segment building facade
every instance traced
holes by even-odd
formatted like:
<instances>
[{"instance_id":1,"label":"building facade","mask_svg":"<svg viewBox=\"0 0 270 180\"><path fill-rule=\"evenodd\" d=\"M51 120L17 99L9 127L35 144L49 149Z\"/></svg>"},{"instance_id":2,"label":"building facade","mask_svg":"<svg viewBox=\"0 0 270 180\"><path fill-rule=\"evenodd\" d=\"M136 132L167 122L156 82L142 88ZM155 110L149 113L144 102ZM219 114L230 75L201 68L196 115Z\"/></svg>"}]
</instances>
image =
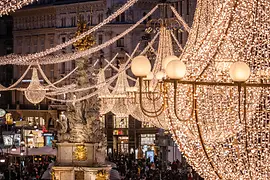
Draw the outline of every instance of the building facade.
<instances>
[{"instance_id":1,"label":"building facade","mask_svg":"<svg viewBox=\"0 0 270 180\"><path fill-rule=\"evenodd\" d=\"M13 20L13 52L16 54L27 54L39 52L65 42L74 37L78 18L80 17L87 21L89 26L92 27L100 23L113 12L123 5L127 1L121 0L98 0L94 1L80 0L40 0L30 5L19 10L12 14ZM151 127L131 117L124 119L116 119L114 115L110 113L103 117L106 123L108 146L107 153L126 153L135 154L151 149L158 153L157 148L159 136L163 136L158 128ZM11 101L6 109L11 112L15 121L22 120L27 125L29 130L34 130L36 125L40 130L44 128L49 131L53 131L57 129L57 120L60 114L65 111L65 104L52 101L46 99L37 105L33 105L27 100L22 92L17 91L13 91L11 97ZM96 40L96 44L101 44L113 38L135 23L140 19L160 1L157 0L139 0L136 4L124 13L120 15L113 21L98 30L93 34ZM116 53L120 53L115 63L124 62L126 59L125 53L131 53L138 43L143 41L148 36L145 31L145 24L142 24L133 31L110 46L92 55L90 63L94 63L95 59L105 58L108 60L112 59ZM55 82L75 68L75 62L71 61L58 64L54 64L41 66L50 81ZM196 4L196 0L182 0L173 2L172 4L191 27ZM13 66L13 75L12 79L14 82L21 77L27 67L25 66ZM182 32L176 34L180 43L184 45L187 39L187 32ZM20 87L27 87L31 77L31 70L21 84L20 82ZM56 53L69 53L74 51L73 47L69 46ZM70 84L75 80L75 76L71 76L59 85ZM108 69L106 73L107 77L111 76L116 72L112 69ZM157 18L161 15L156 11L150 18ZM97 64L97 68L106 65L105 61L102 61Z\"/></svg>"}]
</instances>

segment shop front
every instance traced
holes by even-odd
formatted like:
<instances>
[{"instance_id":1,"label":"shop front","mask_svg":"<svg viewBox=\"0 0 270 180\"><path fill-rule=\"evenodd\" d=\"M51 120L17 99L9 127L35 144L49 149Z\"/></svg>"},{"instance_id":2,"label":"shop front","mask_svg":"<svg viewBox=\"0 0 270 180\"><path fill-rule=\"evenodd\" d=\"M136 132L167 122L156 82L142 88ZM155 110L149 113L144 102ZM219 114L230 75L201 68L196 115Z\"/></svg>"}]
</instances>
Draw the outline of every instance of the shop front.
<instances>
[{"instance_id":1,"label":"shop front","mask_svg":"<svg viewBox=\"0 0 270 180\"><path fill-rule=\"evenodd\" d=\"M52 147L53 145L53 141L55 140L54 135L53 133L44 133L42 134L44 138L44 145L47 146Z\"/></svg>"},{"instance_id":2,"label":"shop front","mask_svg":"<svg viewBox=\"0 0 270 180\"><path fill-rule=\"evenodd\" d=\"M43 131L36 129L38 130L24 130L24 138L26 143L25 145L29 148L39 147L43 147L44 145L44 140Z\"/></svg>"},{"instance_id":3,"label":"shop front","mask_svg":"<svg viewBox=\"0 0 270 180\"><path fill-rule=\"evenodd\" d=\"M20 146L21 142L21 134L15 133L11 131L4 131L3 133L2 131L2 136L4 144L4 147L10 147L14 145L17 147Z\"/></svg>"},{"instance_id":4,"label":"shop front","mask_svg":"<svg viewBox=\"0 0 270 180\"><path fill-rule=\"evenodd\" d=\"M113 138L113 145L114 153L123 154L128 154L129 152L129 141L128 130L124 130L120 129L118 130L114 130L113 135L114 135Z\"/></svg>"},{"instance_id":5,"label":"shop front","mask_svg":"<svg viewBox=\"0 0 270 180\"><path fill-rule=\"evenodd\" d=\"M140 137L140 148L139 148L142 152L142 158L150 158L151 156L151 159L154 158L152 157L158 154L158 148L155 144L156 140L156 134L141 134Z\"/></svg>"},{"instance_id":6,"label":"shop front","mask_svg":"<svg viewBox=\"0 0 270 180\"><path fill-rule=\"evenodd\" d=\"M8 111L12 114L13 120L13 121L17 123L18 121L18 126L30 127L39 128L44 128L44 127L48 129L50 127L56 127L57 124L56 121L58 119L57 110L24 110L18 109L16 110L10 110Z\"/></svg>"}]
</instances>

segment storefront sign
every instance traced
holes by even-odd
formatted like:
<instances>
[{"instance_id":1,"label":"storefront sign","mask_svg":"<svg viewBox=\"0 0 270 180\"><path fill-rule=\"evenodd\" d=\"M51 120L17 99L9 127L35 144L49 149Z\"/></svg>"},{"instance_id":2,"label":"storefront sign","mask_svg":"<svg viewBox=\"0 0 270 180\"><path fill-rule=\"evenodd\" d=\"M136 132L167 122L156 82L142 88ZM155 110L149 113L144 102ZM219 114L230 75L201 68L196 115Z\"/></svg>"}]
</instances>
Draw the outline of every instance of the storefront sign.
<instances>
[{"instance_id":1,"label":"storefront sign","mask_svg":"<svg viewBox=\"0 0 270 180\"><path fill-rule=\"evenodd\" d=\"M20 127L28 125L28 122L26 121L14 121L16 122L15 125L16 127Z\"/></svg>"},{"instance_id":2,"label":"storefront sign","mask_svg":"<svg viewBox=\"0 0 270 180\"><path fill-rule=\"evenodd\" d=\"M43 136L53 136L53 133L42 133Z\"/></svg>"},{"instance_id":3,"label":"storefront sign","mask_svg":"<svg viewBox=\"0 0 270 180\"><path fill-rule=\"evenodd\" d=\"M21 134L3 134L4 147L5 146L10 146L14 145L16 146L20 146Z\"/></svg>"},{"instance_id":4,"label":"storefront sign","mask_svg":"<svg viewBox=\"0 0 270 180\"><path fill-rule=\"evenodd\" d=\"M128 130L114 130L113 133L113 135L128 135Z\"/></svg>"},{"instance_id":5,"label":"storefront sign","mask_svg":"<svg viewBox=\"0 0 270 180\"><path fill-rule=\"evenodd\" d=\"M11 113L6 113L5 116L7 126L8 125L12 125L13 124L13 120L12 115Z\"/></svg>"}]
</instances>

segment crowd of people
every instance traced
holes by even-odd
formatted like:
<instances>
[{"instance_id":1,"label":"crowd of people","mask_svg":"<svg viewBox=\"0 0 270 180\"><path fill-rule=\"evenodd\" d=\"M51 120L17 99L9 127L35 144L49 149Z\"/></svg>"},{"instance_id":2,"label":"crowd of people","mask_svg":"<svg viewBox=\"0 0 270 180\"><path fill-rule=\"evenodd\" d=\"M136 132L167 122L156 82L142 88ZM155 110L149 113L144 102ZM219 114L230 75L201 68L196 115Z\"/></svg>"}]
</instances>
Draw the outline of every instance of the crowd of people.
<instances>
[{"instance_id":1,"label":"crowd of people","mask_svg":"<svg viewBox=\"0 0 270 180\"><path fill-rule=\"evenodd\" d=\"M112 168L110 172L110 180L202 180L195 171L193 171L191 167L186 164L188 163L183 163L178 160L171 163L162 161L157 157L155 157L153 162L151 162L150 158L146 159L145 158L136 160L133 158L121 155L116 156L109 160L113 163ZM44 179L44 175L52 165L51 161L43 161L41 162L28 162L27 165L15 163L9 166L1 167L0 174L3 173L2 180L37 180Z\"/></svg>"},{"instance_id":2,"label":"crowd of people","mask_svg":"<svg viewBox=\"0 0 270 180\"><path fill-rule=\"evenodd\" d=\"M41 162L28 162L27 165L16 163L14 163L8 166L5 166L5 168L1 168L0 173L2 173L3 176L0 179L2 178L4 180L38 180L43 179L42 176L44 173L48 168L50 164L50 162L48 161L43 161Z\"/></svg>"},{"instance_id":3,"label":"crowd of people","mask_svg":"<svg viewBox=\"0 0 270 180\"><path fill-rule=\"evenodd\" d=\"M110 180L200 180L202 179L197 173L192 170L192 168L185 163L181 163L178 159L172 163L168 162L164 162L155 157L153 162L150 161L150 159L146 159L132 160L131 158L123 156L118 156L110 160L115 163L110 172Z\"/></svg>"}]
</instances>

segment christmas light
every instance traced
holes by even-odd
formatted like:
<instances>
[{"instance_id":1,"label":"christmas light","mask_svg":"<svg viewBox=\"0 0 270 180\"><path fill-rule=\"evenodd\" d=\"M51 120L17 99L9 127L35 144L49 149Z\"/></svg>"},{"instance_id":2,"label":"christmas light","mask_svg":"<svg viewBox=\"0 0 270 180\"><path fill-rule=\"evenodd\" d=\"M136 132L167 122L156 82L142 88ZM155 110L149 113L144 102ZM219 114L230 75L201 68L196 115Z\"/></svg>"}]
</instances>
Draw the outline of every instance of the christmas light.
<instances>
[{"instance_id":1,"label":"christmas light","mask_svg":"<svg viewBox=\"0 0 270 180\"><path fill-rule=\"evenodd\" d=\"M209 2L201 0L198 2L194 20L187 43L180 58L186 64L187 72L183 80L178 81L176 103L171 103L174 101L173 84L168 84L168 96L169 102L166 116L170 121L170 131L187 160L200 175L206 179L269 179L269 146L270 142L269 135L270 130L269 121L269 55L269 48L270 2L266 0L227 0L223 2L213 0ZM231 64L243 62L250 68L250 76L246 82L234 82L229 73ZM176 109L179 118L175 117L174 109Z\"/></svg>"},{"instance_id":2,"label":"christmas light","mask_svg":"<svg viewBox=\"0 0 270 180\"><path fill-rule=\"evenodd\" d=\"M21 9L22 7L32 3L38 0L21 0L17 1L11 0L1 0L0 3L0 17L4 15L6 15L10 13L15 11L16 10Z\"/></svg>"},{"instance_id":3,"label":"christmas light","mask_svg":"<svg viewBox=\"0 0 270 180\"><path fill-rule=\"evenodd\" d=\"M113 20L122 13L124 12L134 4L138 1L136 0L129 0L120 8L103 21L97 25L85 32L81 34L81 35L71 39L68 41L58 45L57 46L38 53L26 55L24 56L15 55L11 55L5 56L0 58L0 63L1 65L8 64L16 64L21 65L32 64L32 63L36 64L38 59L40 59L45 56L62 49L72 44L81 39L94 32L105 25ZM58 63L57 58L58 58L62 57L60 55L56 56L46 57L45 59L47 58L52 59L47 62L49 64ZM76 59L83 56L77 56L75 59ZM45 63L38 63L41 64L47 64Z\"/></svg>"}]
</instances>

